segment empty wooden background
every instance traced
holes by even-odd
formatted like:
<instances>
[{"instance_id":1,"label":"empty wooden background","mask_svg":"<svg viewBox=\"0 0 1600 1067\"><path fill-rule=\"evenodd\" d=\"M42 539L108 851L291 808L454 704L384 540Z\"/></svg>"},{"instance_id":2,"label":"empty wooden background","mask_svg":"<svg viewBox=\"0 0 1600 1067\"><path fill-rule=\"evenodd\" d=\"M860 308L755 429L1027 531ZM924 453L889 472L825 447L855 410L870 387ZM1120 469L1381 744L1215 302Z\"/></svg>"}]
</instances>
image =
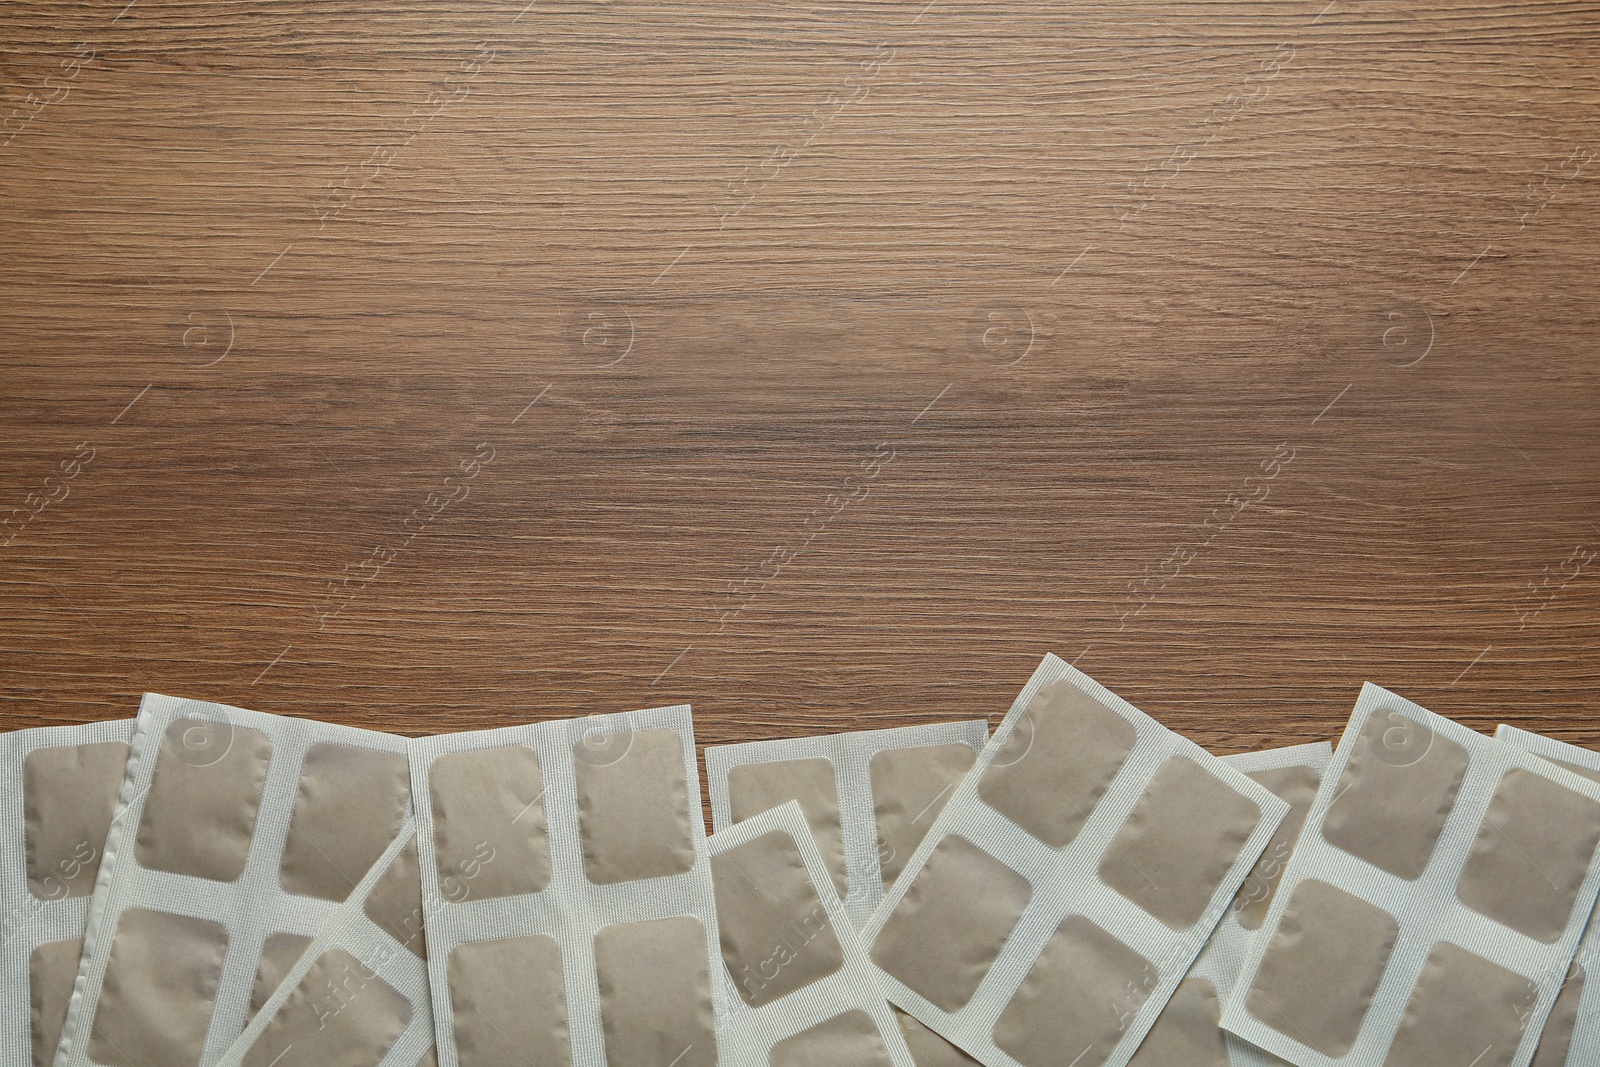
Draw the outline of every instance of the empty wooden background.
<instances>
[{"instance_id":1,"label":"empty wooden background","mask_svg":"<svg viewBox=\"0 0 1600 1067\"><path fill-rule=\"evenodd\" d=\"M1053 651L1219 754L1336 736L1364 679L1486 730L1504 720L1580 743L1600 744L1600 336L1596 336L1600 9L1594 3L1346 0L774 3L88 0L5 5L0 229L0 725L11 728L129 716L146 689L414 734L691 701L703 743L1001 714L1044 652Z\"/></svg>"}]
</instances>

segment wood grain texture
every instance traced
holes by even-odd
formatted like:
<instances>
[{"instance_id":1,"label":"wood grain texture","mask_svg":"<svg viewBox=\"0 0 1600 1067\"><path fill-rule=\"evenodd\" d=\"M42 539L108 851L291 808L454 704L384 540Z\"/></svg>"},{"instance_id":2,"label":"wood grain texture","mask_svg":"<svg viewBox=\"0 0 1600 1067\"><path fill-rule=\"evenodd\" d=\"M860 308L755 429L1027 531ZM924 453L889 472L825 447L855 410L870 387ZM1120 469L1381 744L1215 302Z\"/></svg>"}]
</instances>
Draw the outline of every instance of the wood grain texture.
<instances>
[{"instance_id":1,"label":"wood grain texture","mask_svg":"<svg viewBox=\"0 0 1600 1067\"><path fill-rule=\"evenodd\" d=\"M702 744L1001 714L1044 651L1055 652L1220 754L1335 737L1365 679L1485 730L1502 721L1600 747L1600 337L1595 327L1600 7L1551 0L1378 2L854 3L206 2L7 4L0 139L0 394L0 570L0 727L15 728L129 715L146 689L414 734L689 701Z\"/></svg>"}]
</instances>

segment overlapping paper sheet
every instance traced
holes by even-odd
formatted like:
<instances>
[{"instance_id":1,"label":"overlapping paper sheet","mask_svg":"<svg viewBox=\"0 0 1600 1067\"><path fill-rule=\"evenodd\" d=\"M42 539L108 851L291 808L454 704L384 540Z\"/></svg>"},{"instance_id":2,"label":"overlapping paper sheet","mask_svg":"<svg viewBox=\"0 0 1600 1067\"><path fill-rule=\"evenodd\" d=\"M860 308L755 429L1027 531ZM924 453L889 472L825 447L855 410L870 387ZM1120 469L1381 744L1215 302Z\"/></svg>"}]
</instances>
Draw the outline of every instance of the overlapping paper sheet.
<instances>
[{"instance_id":1,"label":"overlapping paper sheet","mask_svg":"<svg viewBox=\"0 0 1600 1067\"><path fill-rule=\"evenodd\" d=\"M76 726L47 727L0 734L0 947L0 1067L48 1066L54 1058L78 968L93 890L124 774L134 723L133 719Z\"/></svg>"},{"instance_id":2,"label":"overlapping paper sheet","mask_svg":"<svg viewBox=\"0 0 1600 1067\"><path fill-rule=\"evenodd\" d=\"M705 756L714 827L721 831L737 818L748 818L785 800L798 800L819 850L828 857L836 889L843 878L846 911L858 931L869 920L885 889L903 868L987 740L985 720L967 721L707 747ZM976 1061L911 1017L891 1006L918 1067L966 1067Z\"/></svg>"},{"instance_id":3,"label":"overlapping paper sheet","mask_svg":"<svg viewBox=\"0 0 1600 1067\"><path fill-rule=\"evenodd\" d=\"M414 827L409 817L401 834L315 936L216 1067L416 1067L422 1060L433 1061L434 1033L425 957L424 918Z\"/></svg>"},{"instance_id":4,"label":"overlapping paper sheet","mask_svg":"<svg viewBox=\"0 0 1600 1067\"><path fill-rule=\"evenodd\" d=\"M716 1020L725 1007L726 984L710 980L718 957L717 928L689 708L674 707L415 740L411 750L421 876L427 911L428 966L441 1067L650 1065L712 1067L719 1061Z\"/></svg>"},{"instance_id":5,"label":"overlapping paper sheet","mask_svg":"<svg viewBox=\"0 0 1600 1067\"><path fill-rule=\"evenodd\" d=\"M1122 1066L1128 1062L1288 811L1290 805L1056 658L1047 655L863 932L890 1000L989 1067Z\"/></svg>"},{"instance_id":6,"label":"overlapping paper sheet","mask_svg":"<svg viewBox=\"0 0 1600 1067\"><path fill-rule=\"evenodd\" d=\"M1360 695L1264 924L1253 943L1223 1018L1225 1029L1301 1067L1527 1067L1600 887L1600 785L1455 723L1369 683Z\"/></svg>"},{"instance_id":7,"label":"overlapping paper sheet","mask_svg":"<svg viewBox=\"0 0 1600 1067\"><path fill-rule=\"evenodd\" d=\"M1600 920L1592 914L1572 964L1542 1032L1531 1067L1592 1067L1600 1062L1600 980L1593 980L1600 958ZM1539 756L1592 781L1600 782L1600 754L1507 725L1501 725L1495 735L1498 740Z\"/></svg>"},{"instance_id":8,"label":"overlapping paper sheet","mask_svg":"<svg viewBox=\"0 0 1600 1067\"><path fill-rule=\"evenodd\" d=\"M1332 746L1325 742L1223 758L1225 763L1264 786L1291 806L1289 811L1186 976L1130 1061L1130 1067L1281 1067L1284 1061L1221 1030L1220 1017L1250 944L1265 917L1319 787L1322 774L1332 755Z\"/></svg>"},{"instance_id":9,"label":"overlapping paper sheet","mask_svg":"<svg viewBox=\"0 0 1600 1067\"><path fill-rule=\"evenodd\" d=\"M210 1067L239 1035L254 999L257 1003L399 834L410 806L405 740L387 734L147 693L143 701L87 923L87 937L54 1067Z\"/></svg>"},{"instance_id":10,"label":"overlapping paper sheet","mask_svg":"<svg viewBox=\"0 0 1600 1067\"><path fill-rule=\"evenodd\" d=\"M754 1067L834 1067L839 1064L916 1066L877 981L797 801L790 801L714 834L709 841L721 950L718 978L729 986L727 1015L719 1021L723 1048L733 1053L724 1062Z\"/></svg>"},{"instance_id":11,"label":"overlapping paper sheet","mask_svg":"<svg viewBox=\"0 0 1600 1067\"><path fill-rule=\"evenodd\" d=\"M983 719L706 747L705 764L714 830L719 831L790 800L798 801L855 929L864 925L964 774L970 769L988 737Z\"/></svg>"}]
</instances>

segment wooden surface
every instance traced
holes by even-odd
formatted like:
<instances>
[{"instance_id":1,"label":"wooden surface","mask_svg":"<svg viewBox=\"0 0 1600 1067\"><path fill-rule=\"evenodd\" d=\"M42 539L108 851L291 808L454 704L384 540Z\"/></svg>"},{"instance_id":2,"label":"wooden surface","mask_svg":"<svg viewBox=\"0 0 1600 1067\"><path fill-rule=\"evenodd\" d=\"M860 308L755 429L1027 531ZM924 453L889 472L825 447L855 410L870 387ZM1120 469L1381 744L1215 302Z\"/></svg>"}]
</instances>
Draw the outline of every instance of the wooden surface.
<instances>
[{"instance_id":1,"label":"wooden surface","mask_svg":"<svg viewBox=\"0 0 1600 1067\"><path fill-rule=\"evenodd\" d=\"M1220 754L1335 737L1365 679L1485 730L1501 721L1600 746L1600 336L1597 332L1600 8L1559 2L954 3L212 3L92 1L6 4L0 141L0 485L12 519L0 535L0 727L15 728L131 715L146 689L414 734L689 701L703 744L1002 713L1043 653L1051 650Z\"/></svg>"}]
</instances>

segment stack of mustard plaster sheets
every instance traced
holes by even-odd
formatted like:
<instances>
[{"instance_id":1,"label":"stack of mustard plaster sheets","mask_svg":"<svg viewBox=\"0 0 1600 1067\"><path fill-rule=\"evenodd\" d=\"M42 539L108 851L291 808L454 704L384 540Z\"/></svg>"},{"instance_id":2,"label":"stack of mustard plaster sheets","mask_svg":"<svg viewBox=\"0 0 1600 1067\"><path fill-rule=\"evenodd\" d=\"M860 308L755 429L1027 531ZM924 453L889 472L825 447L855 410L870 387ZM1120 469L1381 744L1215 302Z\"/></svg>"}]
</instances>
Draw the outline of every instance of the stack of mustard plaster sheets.
<instances>
[{"instance_id":1,"label":"stack of mustard plaster sheets","mask_svg":"<svg viewBox=\"0 0 1600 1067\"><path fill-rule=\"evenodd\" d=\"M1588 981L1600 946L1600 755L1511 727L1485 737L1374 685L1363 688L1342 738L1218 759L1056 658L1048 655L990 736L986 719L708 747L704 755L713 833L707 837L691 709L675 706L416 739L148 694L135 720L0 734L0 1067L961 1067L1593 1067L1600 1062L1600 982Z\"/></svg>"}]
</instances>

